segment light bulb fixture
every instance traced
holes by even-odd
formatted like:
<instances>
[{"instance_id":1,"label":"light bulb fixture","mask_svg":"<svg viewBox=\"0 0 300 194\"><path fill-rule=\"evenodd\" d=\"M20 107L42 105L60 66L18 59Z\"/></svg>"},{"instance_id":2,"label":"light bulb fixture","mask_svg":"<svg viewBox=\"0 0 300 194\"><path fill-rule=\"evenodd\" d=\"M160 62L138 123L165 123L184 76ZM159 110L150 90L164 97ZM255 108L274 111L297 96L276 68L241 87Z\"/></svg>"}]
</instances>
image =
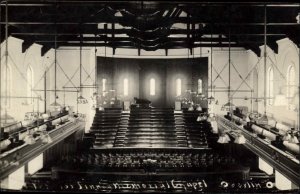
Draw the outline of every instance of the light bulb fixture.
<instances>
[{"instance_id":1,"label":"light bulb fixture","mask_svg":"<svg viewBox=\"0 0 300 194\"><path fill-rule=\"evenodd\" d=\"M221 144L226 144L230 142L230 138L229 138L228 134L224 133L220 135L219 138L217 142Z\"/></svg>"},{"instance_id":2,"label":"light bulb fixture","mask_svg":"<svg viewBox=\"0 0 300 194\"><path fill-rule=\"evenodd\" d=\"M188 109L188 111L193 111L194 109L192 104L191 103Z\"/></svg>"},{"instance_id":3,"label":"light bulb fixture","mask_svg":"<svg viewBox=\"0 0 300 194\"><path fill-rule=\"evenodd\" d=\"M210 89L211 93L211 96L206 99L210 102L208 103L211 104L211 102L212 102L216 99L212 96L213 88L213 79L212 77L213 73L212 75L213 63L213 54L212 39L213 41L212 28L211 30L211 45L210 60L210 75L211 73L210 77L211 81L210 79L211 83L210 82L211 91Z\"/></svg>"},{"instance_id":4,"label":"light bulb fixture","mask_svg":"<svg viewBox=\"0 0 300 194\"><path fill-rule=\"evenodd\" d=\"M33 136L33 134L29 133L28 133L24 139L24 142L30 145L34 144L36 141Z\"/></svg>"},{"instance_id":5,"label":"light bulb fixture","mask_svg":"<svg viewBox=\"0 0 300 194\"><path fill-rule=\"evenodd\" d=\"M80 87L79 85L80 89L79 90L80 94L78 98L77 99L77 104L87 104L88 102L88 100L82 96L82 42L83 36L84 35L80 34L80 53L79 57L80 55L80 61L79 59L80 65L79 63L80 67Z\"/></svg>"},{"instance_id":6,"label":"light bulb fixture","mask_svg":"<svg viewBox=\"0 0 300 194\"><path fill-rule=\"evenodd\" d=\"M267 125L268 123L268 118L266 114L265 113L262 117L258 118L259 119L255 122L258 124L263 125Z\"/></svg>"},{"instance_id":7,"label":"light bulb fixture","mask_svg":"<svg viewBox=\"0 0 300 194\"><path fill-rule=\"evenodd\" d=\"M198 115L197 120L198 122L207 120L208 118L206 114L201 113L200 115L199 113L199 117Z\"/></svg>"},{"instance_id":8,"label":"light bulb fixture","mask_svg":"<svg viewBox=\"0 0 300 194\"><path fill-rule=\"evenodd\" d=\"M221 109L223 111L227 111L234 110L235 109L235 105L233 103L229 102L228 102L222 106Z\"/></svg>"},{"instance_id":9,"label":"light bulb fixture","mask_svg":"<svg viewBox=\"0 0 300 194\"><path fill-rule=\"evenodd\" d=\"M50 106L55 107L61 107L61 105L57 102L56 101L51 104L50 105Z\"/></svg>"},{"instance_id":10,"label":"light bulb fixture","mask_svg":"<svg viewBox=\"0 0 300 194\"><path fill-rule=\"evenodd\" d=\"M202 111L202 108L199 104L196 109L198 111Z\"/></svg>"},{"instance_id":11,"label":"light bulb fixture","mask_svg":"<svg viewBox=\"0 0 300 194\"><path fill-rule=\"evenodd\" d=\"M52 143L53 141L48 132L46 131L44 131L42 136L41 137L42 142L43 144Z\"/></svg>"},{"instance_id":12,"label":"light bulb fixture","mask_svg":"<svg viewBox=\"0 0 300 194\"><path fill-rule=\"evenodd\" d=\"M77 99L77 103L80 104L87 104L88 102L87 98L86 100L81 94Z\"/></svg>"},{"instance_id":13,"label":"light bulb fixture","mask_svg":"<svg viewBox=\"0 0 300 194\"><path fill-rule=\"evenodd\" d=\"M245 144L246 143L246 139L245 139L244 135L243 135L239 133L238 133L237 137L235 139L234 143L239 144Z\"/></svg>"}]
</instances>

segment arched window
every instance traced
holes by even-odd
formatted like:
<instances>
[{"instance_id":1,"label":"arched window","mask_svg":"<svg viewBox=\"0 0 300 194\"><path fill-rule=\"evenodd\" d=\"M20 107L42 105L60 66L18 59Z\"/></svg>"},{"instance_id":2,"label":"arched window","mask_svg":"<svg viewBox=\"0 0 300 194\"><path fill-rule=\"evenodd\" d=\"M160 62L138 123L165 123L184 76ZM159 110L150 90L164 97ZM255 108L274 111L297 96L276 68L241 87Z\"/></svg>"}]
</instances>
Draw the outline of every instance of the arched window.
<instances>
[{"instance_id":1,"label":"arched window","mask_svg":"<svg viewBox=\"0 0 300 194\"><path fill-rule=\"evenodd\" d=\"M156 79L152 78L150 80L150 95L153 96L155 95L155 80Z\"/></svg>"},{"instance_id":2,"label":"arched window","mask_svg":"<svg viewBox=\"0 0 300 194\"><path fill-rule=\"evenodd\" d=\"M12 70L10 65L8 63L7 68L6 68L5 64L2 68L2 75L1 80L2 88L2 92L1 94L5 96L12 96ZM3 106L4 108L7 104L7 107L10 107L11 102L10 98L6 98L2 100L1 101L1 105L3 102Z\"/></svg>"},{"instance_id":3,"label":"arched window","mask_svg":"<svg viewBox=\"0 0 300 194\"><path fill-rule=\"evenodd\" d=\"M287 70L287 96L289 103L291 102L293 97L294 97L295 91L295 69L293 65L290 65Z\"/></svg>"},{"instance_id":4,"label":"arched window","mask_svg":"<svg viewBox=\"0 0 300 194\"><path fill-rule=\"evenodd\" d=\"M181 94L182 88L182 84L181 79L176 79L176 96L180 96Z\"/></svg>"},{"instance_id":5,"label":"arched window","mask_svg":"<svg viewBox=\"0 0 300 194\"><path fill-rule=\"evenodd\" d=\"M267 74L267 95L268 99L267 101L269 105L272 105L273 104L274 90L274 72L272 67L269 67Z\"/></svg>"},{"instance_id":6,"label":"arched window","mask_svg":"<svg viewBox=\"0 0 300 194\"><path fill-rule=\"evenodd\" d=\"M198 79L198 94L202 94L202 79Z\"/></svg>"},{"instance_id":7,"label":"arched window","mask_svg":"<svg viewBox=\"0 0 300 194\"><path fill-rule=\"evenodd\" d=\"M124 87L123 85L124 89L124 96L128 96L128 80L126 77L124 80Z\"/></svg>"},{"instance_id":8,"label":"arched window","mask_svg":"<svg viewBox=\"0 0 300 194\"><path fill-rule=\"evenodd\" d=\"M253 73L253 97L257 99L258 97L258 86L259 88L258 81L259 83L258 78L258 74L257 70L254 70ZM258 112L258 100L254 100L254 103L251 105L253 105L253 109L251 109L255 112Z\"/></svg>"},{"instance_id":9,"label":"arched window","mask_svg":"<svg viewBox=\"0 0 300 194\"><path fill-rule=\"evenodd\" d=\"M29 98L28 99L28 103L33 103L33 98L32 100L33 94L33 90L32 92L34 85L34 79L33 70L30 65L29 67L28 65L27 72L27 97L31 97Z\"/></svg>"},{"instance_id":10,"label":"arched window","mask_svg":"<svg viewBox=\"0 0 300 194\"><path fill-rule=\"evenodd\" d=\"M106 84L107 80L106 79L102 79L102 92L106 91Z\"/></svg>"}]
</instances>

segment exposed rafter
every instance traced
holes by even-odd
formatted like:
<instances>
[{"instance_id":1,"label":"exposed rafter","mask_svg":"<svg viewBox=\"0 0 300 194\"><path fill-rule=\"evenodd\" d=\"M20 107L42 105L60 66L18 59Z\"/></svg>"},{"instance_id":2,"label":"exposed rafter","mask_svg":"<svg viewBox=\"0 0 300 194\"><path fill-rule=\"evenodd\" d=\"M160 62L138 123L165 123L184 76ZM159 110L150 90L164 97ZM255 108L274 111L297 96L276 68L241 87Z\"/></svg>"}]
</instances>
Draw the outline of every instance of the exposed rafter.
<instances>
[{"instance_id":1,"label":"exposed rafter","mask_svg":"<svg viewBox=\"0 0 300 194\"><path fill-rule=\"evenodd\" d=\"M140 53L141 49L152 51L156 49L165 49L168 55L168 49L177 48L188 48L192 52L192 48L210 46L211 41L214 47L223 47L228 44L226 34L229 28L231 29L231 39L234 46L250 49L258 55L260 54L259 46L263 44L264 32L264 4L267 8L267 30L268 45L274 52L278 52L277 40L287 37L299 45L299 26L295 18L300 9L300 4L296 2L213 2L182 2L130 1L132 2L66 0L62 1L48 0L32 0L28 1L16 0L10 0L8 3L9 9L8 34L24 40L22 51L24 52L34 43L43 45L42 55L46 53L53 45L54 36L56 33L58 46L77 46L82 33L83 46L108 46L113 48L113 54L117 48L136 48ZM1 29L1 43L4 39L5 21L0 21ZM216 35L212 38L208 38L211 33ZM3 3L1 13L5 14Z\"/></svg>"}]
</instances>

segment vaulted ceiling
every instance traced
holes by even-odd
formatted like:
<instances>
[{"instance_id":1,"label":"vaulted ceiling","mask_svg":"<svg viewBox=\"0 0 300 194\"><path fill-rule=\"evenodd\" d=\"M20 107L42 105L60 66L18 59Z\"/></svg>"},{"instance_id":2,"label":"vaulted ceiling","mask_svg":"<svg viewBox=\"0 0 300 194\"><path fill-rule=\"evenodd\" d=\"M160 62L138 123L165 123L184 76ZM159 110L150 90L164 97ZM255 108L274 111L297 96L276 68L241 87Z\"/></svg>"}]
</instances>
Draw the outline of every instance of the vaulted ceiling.
<instances>
[{"instance_id":1,"label":"vaulted ceiling","mask_svg":"<svg viewBox=\"0 0 300 194\"><path fill-rule=\"evenodd\" d=\"M171 1L167 2L155 1L95 1L63 0L59 1L51 0L9 0L7 6L5 2L1 2L1 43L5 38L5 28L8 24L8 35L25 40L22 47L23 53L34 43L43 45L42 54L46 53L51 48L65 46L81 46L86 47L103 46L112 47L114 51L119 48L126 48L143 49L149 51L160 49L189 48L191 50L196 47L242 47L253 50L256 54L260 53L259 46L264 44L265 25L266 27L266 41L268 46L276 52L278 48L275 41L287 37L299 45L300 26L297 22L296 17L300 11L300 4L296 2L229 2L187 2ZM6 23L6 7L8 15Z\"/></svg>"}]
</instances>

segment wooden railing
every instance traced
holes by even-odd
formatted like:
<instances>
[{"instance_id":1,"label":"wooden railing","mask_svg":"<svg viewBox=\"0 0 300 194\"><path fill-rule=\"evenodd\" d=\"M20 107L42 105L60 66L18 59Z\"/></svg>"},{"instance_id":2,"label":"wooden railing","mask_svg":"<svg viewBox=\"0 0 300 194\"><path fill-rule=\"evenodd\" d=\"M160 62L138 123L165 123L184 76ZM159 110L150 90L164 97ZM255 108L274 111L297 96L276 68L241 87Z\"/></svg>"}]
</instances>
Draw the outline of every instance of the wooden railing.
<instances>
[{"instance_id":1,"label":"wooden railing","mask_svg":"<svg viewBox=\"0 0 300 194\"><path fill-rule=\"evenodd\" d=\"M245 136L246 142L244 145L252 152L266 161L274 168L287 177L294 183L299 186L300 178L300 163L298 159L294 156L279 149L274 146L269 142L258 137L256 134L246 130L242 125L240 127L233 122L227 119L222 116L217 116L218 127L226 131L230 131L228 133L235 138L235 132L239 132Z\"/></svg>"},{"instance_id":2,"label":"wooden railing","mask_svg":"<svg viewBox=\"0 0 300 194\"><path fill-rule=\"evenodd\" d=\"M32 159L59 142L63 140L75 132L79 130L83 130L84 128L84 123L79 121L75 119L72 121L67 122L53 130L49 132L49 134L52 140L52 142L47 144L43 143L41 138L37 136L35 144L28 145L30 144L25 144L7 152L3 153L0 157L0 179L4 178L21 166L25 164Z\"/></svg>"}]
</instances>

